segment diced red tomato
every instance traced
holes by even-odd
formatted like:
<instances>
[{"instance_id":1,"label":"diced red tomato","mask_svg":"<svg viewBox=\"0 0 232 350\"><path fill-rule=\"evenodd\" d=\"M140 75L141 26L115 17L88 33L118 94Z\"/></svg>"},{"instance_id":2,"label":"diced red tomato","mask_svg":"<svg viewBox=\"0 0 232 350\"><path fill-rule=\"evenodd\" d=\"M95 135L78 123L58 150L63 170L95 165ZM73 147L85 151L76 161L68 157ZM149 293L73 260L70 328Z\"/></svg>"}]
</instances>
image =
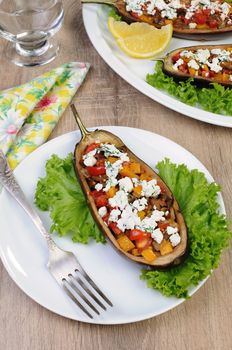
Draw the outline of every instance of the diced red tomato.
<instances>
[{"instance_id":1,"label":"diced red tomato","mask_svg":"<svg viewBox=\"0 0 232 350\"><path fill-rule=\"evenodd\" d=\"M103 206L106 206L108 203L108 199L106 195L104 194L102 195L101 195L97 197L94 199L95 201L96 206L99 208Z\"/></svg>"},{"instance_id":2,"label":"diced red tomato","mask_svg":"<svg viewBox=\"0 0 232 350\"><path fill-rule=\"evenodd\" d=\"M98 197L105 194L104 193L102 190L98 191L96 190L94 190L90 192L90 195L95 198Z\"/></svg>"},{"instance_id":3,"label":"diced red tomato","mask_svg":"<svg viewBox=\"0 0 232 350\"><path fill-rule=\"evenodd\" d=\"M129 237L131 241L140 239L144 237L147 237L148 235L147 233L141 230L135 229L131 230L129 233Z\"/></svg>"},{"instance_id":4,"label":"diced red tomato","mask_svg":"<svg viewBox=\"0 0 232 350\"><path fill-rule=\"evenodd\" d=\"M210 19L208 23L209 27L213 29L213 28L217 28L218 26L218 21L215 19Z\"/></svg>"},{"instance_id":5,"label":"diced red tomato","mask_svg":"<svg viewBox=\"0 0 232 350\"><path fill-rule=\"evenodd\" d=\"M207 20L207 16L202 13L202 11L198 11L200 12L196 12L195 15L195 23L200 24L198 25L202 25L205 24Z\"/></svg>"},{"instance_id":6,"label":"diced red tomato","mask_svg":"<svg viewBox=\"0 0 232 350\"><path fill-rule=\"evenodd\" d=\"M173 63L177 62L180 58L180 54L178 51L172 58Z\"/></svg>"},{"instance_id":7,"label":"diced red tomato","mask_svg":"<svg viewBox=\"0 0 232 350\"><path fill-rule=\"evenodd\" d=\"M180 71L184 73L188 73L188 71L187 64L183 64L178 67Z\"/></svg>"},{"instance_id":8,"label":"diced red tomato","mask_svg":"<svg viewBox=\"0 0 232 350\"><path fill-rule=\"evenodd\" d=\"M161 191L161 193L165 193L166 191L166 189L164 185L161 181L157 181L157 185L160 187Z\"/></svg>"},{"instance_id":9,"label":"diced red tomato","mask_svg":"<svg viewBox=\"0 0 232 350\"><path fill-rule=\"evenodd\" d=\"M139 239L135 241L136 246L139 250L143 250L147 248L151 245L152 241L152 239L148 236L146 237L144 237Z\"/></svg>"},{"instance_id":10,"label":"diced red tomato","mask_svg":"<svg viewBox=\"0 0 232 350\"><path fill-rule=\"evenodd\" d=\"M210 72L208 71L202 71L202 76L205 78L209 78L210 76Z\"/></svg>"},{"instance_id":11,"label":"diced red tomato","mask_svg":"<svg viewBox=\"0 0 232 350\"><path fill-rule=\"evenodd\" d=\"M117 223L115 222L111 222L109 225L110 229L117 235L123 234L122 233L122 231L117 227Z\"/></svg>"},{"instance_id":12,"label":"diced red tomato","mask_svg":"<svg viewBox=\"0 0 232 350\"><path fill-rule=\"evenodd\" d=\"M165 231L166 229L169 225L169 223L167 222L160 222L159 221L158 226L161 231Z\"/></svg>"},{"instance_id":13,"label":"diced red tomato","mask_svg":"<svg viewBox=\"0 0 232 350\"><path fill-rule=\"evenodd\" d=\"M103 158L99 158L101 159L98 159L95 166L98 167L103 167L101 166L105 167L105 159Z\"/></svg>"},{"instance_id":14,"label":"diced red tomato","mask_svg":"<svg viewBox=\"0 0 232 350\"><path fill-rule=\"evenodd\" d=\"M131 12L130 15L135 18L138 18L140 16L135 12Z\"/></svg>"},{"instance_id":15,"label":"diced red tomato","mask_svg":"<svg viewBox=\"0 0 232 350\"><path fill-rule=\"evenodd\" d=\"M100 147L100 143L93 143L89 145L88 145L85 150L84 153L85 154L90 153L88 152L92 151L97 148Z\"/></svg>"},{"instance_id":16,"label":"diced red tomato","mask_svg":"<svg viewBox=\"0 0 232 350\"><path fill-rule=\"evenodd\" d=\"M208 17L209 17L209 16L211 12L211 10L209 9L202 9L202 13Z\"/></svg>"},{"instance_id":17,"label":"diced red tomato","mask_svg":"<svg viewBox=\"0 0 232 350\"><path fill-rule=\"evenodd\" d=\"M191 19L188 19L184 17L183 20L184 24L187 25L191 22Z\"/></svg>"},{"instance_id":18,"label":"diced red tomato","mask_svg":"<svg viewBox=\"0 0 232 350\"><path fill-rule=\"evenodd\" d=\"M210 77L214 77L215 76L215 72L211 71L209 71L209 73Z\"/></svg>"},{"instance_id":19,"label":"diced red tomato","mask_svg":"<svg viewBox=\"0 0 232 350\"><path fill-rule=\"evenodd\" d=\"M90 176L106 175L104 174L106 174L106 170L105 166L90 166L85 168L87 169L87 170Z\"/></svg>"},{"instance_id":20,"label":"diced red tomato","mask_svg":"<svg viewBox=\"0 0 232 350\"><path fill-rule=\"evenodd\" d=\"M109 221L108 223L110 213L106 213L108 214L105 214L102 218L104 222L108 225Z\"/></svg>"}]
</instances>

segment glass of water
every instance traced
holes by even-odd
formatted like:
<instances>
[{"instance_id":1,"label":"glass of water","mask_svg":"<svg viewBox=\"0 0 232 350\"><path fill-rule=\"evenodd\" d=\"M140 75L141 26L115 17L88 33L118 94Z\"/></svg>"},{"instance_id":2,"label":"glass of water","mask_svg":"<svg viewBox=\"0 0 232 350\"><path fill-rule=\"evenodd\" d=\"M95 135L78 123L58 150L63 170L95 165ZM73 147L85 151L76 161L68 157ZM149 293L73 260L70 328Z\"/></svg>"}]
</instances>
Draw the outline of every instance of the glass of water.
<instances>
[{"instance_id":1,"label":"glass of water","mask_svg":"<svg viewBox=\"0 0 232 350\"><path fill-rule=\"evenodd\" d=\"M33 66L46 64L54 59L58 53L59 47L53 36L60 28L62 24L64 15L62 1L58 0L0 0L0 36L1 36L9 41L5 52L8 59L20 66Z\"/></svg>"}]
</instances>

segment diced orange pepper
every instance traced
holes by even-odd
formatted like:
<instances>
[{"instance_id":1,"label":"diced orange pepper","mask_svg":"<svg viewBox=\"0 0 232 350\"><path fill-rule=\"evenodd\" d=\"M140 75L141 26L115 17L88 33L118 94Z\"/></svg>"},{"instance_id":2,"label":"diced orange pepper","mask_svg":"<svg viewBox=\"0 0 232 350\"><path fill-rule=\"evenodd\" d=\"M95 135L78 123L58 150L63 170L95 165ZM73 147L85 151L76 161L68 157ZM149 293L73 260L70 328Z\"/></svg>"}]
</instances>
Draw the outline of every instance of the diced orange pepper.
<instances>
[{"instance_id":1,"label":"diced orange pepper","mask_svg":"<svg viewBox=\"0 0 232 350\"><path fill-rule=\"evenodd\" d=\"M172 20L168 19L165 19L165 25L170 24L172 24Z\"/></svg>"},{"instance_id":2,"label":"diced orange pepper","mask_svg":"<svg viewBox=\"0 0 232 350\"><path fill-rule=\"evenodd\" d=\"M200 29L208 29L207 25L205 24L197 24L197 27L195 28Z\"/></svg>"},{"instance_id":3,"label":"diced orange pepper","mask_svg":"<svg viewBox=\"0 0 232 350\"><path fill-rule=\"evenodd\" d=\"M139 256L140 254L139 250L137 248L133 248L135 249L132 249L131 253L135 256Z\"/></svg>"},{"instance_id":4,"label":"diced orange pepper","mask_svg":"<svg viewBox=\"0 0 232 350\"><path fill-rule=\"evenodd\" d=\"M114 186L110 187L110 188L106 193L108 198L110 198L114 197L117 191L116 187Z\"/></svg>"},{"instance_id":5,"label":"diced orange pepper","mask_svg":"<svg viewBox=\"0 0 232 350\"><path fill-rule=\"evenodd\" d=\"M146 214L145 211L139 211L137 215L138 215L141 220L143 220Z\"/></svg>"},{"instance_id":6,"label":"diced orange pepper","mask_svg":"<svg viewBox=\"0 0 232 350\"><path fill-rule=\"evenodd\" d=\"M140 197L142 190L142 186L140 185L137 186L133 188L133 193L136 197Z\"/></svg>"},{"instance_id":7,"label":"diced orange pepper","mask_svg":"<svg viewBox=\"0 0 232 350\"><path fill-rule=\"evenodd\" d=\"M171 253L173 250L173 248L170 242L170 241L163 239L163 240L160 245L160 253L161 255L165 255Z\"/></svg>"},{"instance_id":8,"label":"diced orange pepper","mask_svg":"<svg viewBox=\"0 0 232 350\"><path fill-rule=\"evenodd\" d=\"M196 74L196 70L192 68L189 68L189 73L191 76L195 76Z\"/></svg>"},{"instance_id":9,"label":"diced orange pepper","mask_svg":"<svg viewBox=\"0 0 232 350\"><path fill-rule=\"evenodd\" d=\"M223 82L224 81L228 81L229 79L229 74L227 74L223 72L222 77Z\"/></svg>"},{"instance_id":10,"label":"diced orange pepper","mask_svg":"<svg viewBox=\"0 0 232 350\"><path fill-rule=\"evenodd\" d=\"M133 162L129 164L129 166L130 170L134 172L136 174L140 174L141 172L141 167L139 163Z\"/></svg>"},{"instance_id":11,"label":"diced orange pepper","mask_svg":"<svg viewBox=\"0 0 232 350\"><path fill-rule=\"evenodd\" d=\"M128 164L126 165L124 165L122 169L119 172L122 177L138 178L138 177L130 168Z\"/></svg>"},{"instance_id":12,"label":"diced orange pepper","mask_svg":"<svg viewBox=\"0 0 232 350\"><path fill-rule=\"evenodd\" d=\"M146 173L144 173L140 175L140 180L145 180L150 181L153 177L150 175Z\"/></svg>"},{"instance_id":13,"label":"diced orange pepper","mask_svg":"<svg viewBox=\"0 0 232 350\"><path fill-rule=\"evenodd\" d=\"M156 256L152 249L153 248L148 248L144 250L141 253L141 254L144 258L146 261L151 262L155 260L156 258Z\"/></svg>"},{"instance_id":14,"label":"diced orange pepper","mask_svg":"<svg viewBox=\"0 0 232 350\"><path fill-rule=\"evenodd\" d=\"M204 63L203 70L208 72L209 70L208 66L205 64Z\"/></svg>"},{"instance_id":15,"label":"diced orange pepper","mask_svg":"<svg viewBox=\"0 0 232 350\"><path fill-rule=\"evenodd\" d=\"M117 239L117 241L121 249L127 252L133 249L134 247L135 249L135 246L131 240L125 235L123 235Z\"/></svg>"},{"instance_id":16,"label":"diced orange pepper","mask_svg":"<svg viewBox=\"0 0 232 350\"><path fill-rule=\"evenodd\" d=\"M114 163L120 158L114 157L109 156L107 159L107 161L108 161L113 164Z\"/></svg>"}]
</instances>

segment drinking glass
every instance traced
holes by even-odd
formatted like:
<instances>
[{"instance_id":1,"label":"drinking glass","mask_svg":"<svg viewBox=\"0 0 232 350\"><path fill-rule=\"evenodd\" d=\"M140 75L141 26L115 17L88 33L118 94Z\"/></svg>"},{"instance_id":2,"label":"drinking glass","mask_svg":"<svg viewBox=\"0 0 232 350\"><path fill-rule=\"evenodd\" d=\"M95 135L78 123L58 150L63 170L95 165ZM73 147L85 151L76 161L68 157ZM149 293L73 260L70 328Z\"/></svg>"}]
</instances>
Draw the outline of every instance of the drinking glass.
<instances>
[{"instance_id":1,"label":"drinking glass","mask_svg":"<svg viewBox=\"0 0 232 350\"><path fill-rule=\"evenodd\" d=\"M58 53L59 47L53 36L60 28L62 24L64 15L63 10L62 1L58 0L0 0L0 36L1 36L9 41L5 53L8 59L20 66L32 66L45 64L53 60Z\"/></svg>"}]
</instances>

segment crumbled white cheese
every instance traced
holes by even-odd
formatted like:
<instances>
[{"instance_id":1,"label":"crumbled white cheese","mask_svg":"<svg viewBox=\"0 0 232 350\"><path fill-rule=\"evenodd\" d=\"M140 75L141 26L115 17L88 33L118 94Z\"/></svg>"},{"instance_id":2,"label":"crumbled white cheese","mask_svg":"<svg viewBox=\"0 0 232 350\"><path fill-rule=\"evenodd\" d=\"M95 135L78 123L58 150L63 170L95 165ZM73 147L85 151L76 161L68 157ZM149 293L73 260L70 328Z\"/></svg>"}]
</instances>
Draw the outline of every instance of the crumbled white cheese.
<instances>
[{"instance_id":1,"label":"crumbled white cheese","mask_svg":"<svg viewBox=\"0 0 232 350\"><path fill-rule=\"evenodd\" d=\"M126 192L131 192L133 188L133 183L131 179L132 178L126 177L123 178L118 181L118 182L120 190L122 190Z\"/></svg>"},{"instance_id":2,"label":"crumbled white cheese","mask_svg":"<svg viewBox=\"0 0 232 350\"><path fill-rule=\"evenodd\" d=\"M194 57L194 53L192 51L188 50L183 50L180 54L181 57L191 58ZM181 60L183 61L181 64L185 61Z\"/></svg>"},{"instance_id":3,"label":"crumbled white cheese","mask_svg":"<svg viewBox=\"0 0 232 350\"><path fill-rule=\"evenodd\" d=\"M219 63L219 59L216 57L212 59L212 63L208 62L207 61L207 65L211 68L210 69L216 73L220 72L223 68L221 67Z\"/></svg>"},{"instance_id":4,"label":"crumbled white cheese","mask_svg":"<svg viewBox=\"0 0 232 350\"><path fill-rule=\"evenodd\" d=\"M173 247L177 246L180 242L181 240L180 235L177 233L172 234L169 238L169 239Z\"/></svg>"},{"instance_id":5,"label":"crumbled white cheese","mask_svg":"<svg viewBox=\"0 0 232 350\"><path fill-rule=\"evenodd\" d=\"M113 222L117 222L118 221L118 217L121 215L121 211L118 209L114 209L110 212L109 221Z\"/></svg>"},{"instance_id":6,"label":"crumbled white cheese","mask_svg":"<svg viewBox=\"0 0 232 350\"><path fill-rule=\"evenodd\" d=\"M95 165L97 161L95 157L91 156L87 157L84 161L84 165L87 166L94 166Z\"/></svg>"},{"instance_id":7,"label":"crumbled white cheese","mask_svg":"<svg viewBox=\"0 0 232 350\"><path fill-rule=\"evenodd\" d=\"M118 209L122 210L127 206L128 202L128 198L127 193L121 190L119 191L117 191L114 197L110 198L109 199L109 203L111 207L116 208L120 208Z\"/></svg>"},{"instance_id":8,"label":"crumbled white cheese","mask_svg":"<svg viewBox=\"0 0 232 350\"><path fill-rule=\"evenodd\" d=\"M210 56L210 51L207 49L198 49L195 55L195 58L201 63L205 64L209 58Z\"/></svg>"},{"instance_id":9,"label":"crumbled white cheese","mask_svg":"<svg viewBox=\"0 0 232 350\"><path fill-rule=\"evenodd\" d=\"M98 191L102 190L103 186L102 184L98 183L95 185L95 189Z\"/></svg>"},{"instance_id":10,"label":"crumbled white cheese","mask_svg":"<svg viewBox=\"0 0 232 350\"><path fill-rule=\"evenodd\" d=\"M166 230L168 235L170 235L174 234L178 232L177 228L175 228L171 226L167 226L167 229Z\"/></svg>"},{"instance_id":11,"label":"crumbled white cheese","mask_svg":"<svg viewBox=\"0 0 232 350\"><path fill-rule=\"evenodd\" d=\"M189 65L187 66L196 70L198 70L200 68L196 61L193 59L191 59L188 63L187 65Z\"/></svg>"},{"instance_id":12,"label":"crumbled white cheese","mask_svg":"<svg viewBox=\"0 0 232 350\"><path fill-rule=\"evenodd\" d=\"M91 151L86 154L83 155L83 162L85 166L93 166L95 165L97 161L95 157L94 156L96 155L97 149L95 149Z\"/></svg>"},{"instance_id":13,"label":"crumbled white cheese","mask_svg":"<svg viewBox=\"0 0 232 350\"><path fill-rule=\"evenodd\" d=\"M134 208L139 211L141 211L145 209L147 205L147 199L144 197L141 198L136 200L132 203L133 208Z\"/></svg>"},{"instance_id":14,"label":"crumbled white cheese","mask_svg":"<svg viewBox=\"0 0 232 350\"><path fill-rule=\"evenodd\" d=\"M117 221L117 225L119 229L123 232L126 230L130 230L134 229L137 225L139 225L141 221L137 214L137 211L133 211L131 206L128 204L124 209L121 214L121 218Z\"/></svg>"},{"instance_id":15,"label":"crumbled white cheese","mask_svg":"<svg viewBox=\"0 0 232 350\"><path fill-rule=\"evenodd\" d=\"M161 190L159 186L157 185L157 181L154 179L153 179L149 181L143 180L141 182L142 190L141 195L147 197L156 197L160 194Z\"/></svg>"},{"instance_id":16,"label":"crumbled white cheese","mask_svg":"<svg viewBox=\"0 0 232 350\"><path fill-rule=\"evenodd\" d=\"M221 53L221 49L217 49L219 48L216 49L212 49L211 52L213 55L220 55Z\"/></svg>"},{"instance_id":17,"label":"crumbled white cheese","mask_svg":"<svg viewBox=\"0 0 232 350\"><path fill-rule=\"evenodd\" d=\"M230 81L232 81L232 75L230 75L229 78Z\"/></svg>"},{"instance_id":18,"label":"crumbled white cheese","mask_svg":"<svg viewBox=\"0 0 232 350\"><path fill-rule=\"evenodd\" d=\"M98 210L99 215L102 217L104 217L107 213L107 209L104 205L102 208L101 206Z\"/></svg>"},{"instance_id":19,"label":"crumbled white cheese","mask_svg":"<svg viewBox=\"0 0 232 350\"><path fill-rule=\"evenodd\" d=\"M177 60L173 66L174 71L175 70L178 70L178 67L184 63L183 58L182 60L181 58Z\"/></svg>"},{"instance_id":20,"label":"crumbled white cheese","mask_svg":"<svg viewBox=\"0 0 232 350\"><path fill-rule=\"evenodd\" d=\"M161 243L163 239L163 235L160 229L158 228L154 230L151 234L152 238L159 244Z\"/></svg>"},{"instance_id":21,"label":"crumbled white cheese","mask_svg":"<svg viewBox=\"0 0 232 350\"><path fill-rule=\"evenodd\" d=\"M195 23L189 23L189 28L191 29L195 29L197 26L197 24Z\"/></svg>"}]
</instances>

